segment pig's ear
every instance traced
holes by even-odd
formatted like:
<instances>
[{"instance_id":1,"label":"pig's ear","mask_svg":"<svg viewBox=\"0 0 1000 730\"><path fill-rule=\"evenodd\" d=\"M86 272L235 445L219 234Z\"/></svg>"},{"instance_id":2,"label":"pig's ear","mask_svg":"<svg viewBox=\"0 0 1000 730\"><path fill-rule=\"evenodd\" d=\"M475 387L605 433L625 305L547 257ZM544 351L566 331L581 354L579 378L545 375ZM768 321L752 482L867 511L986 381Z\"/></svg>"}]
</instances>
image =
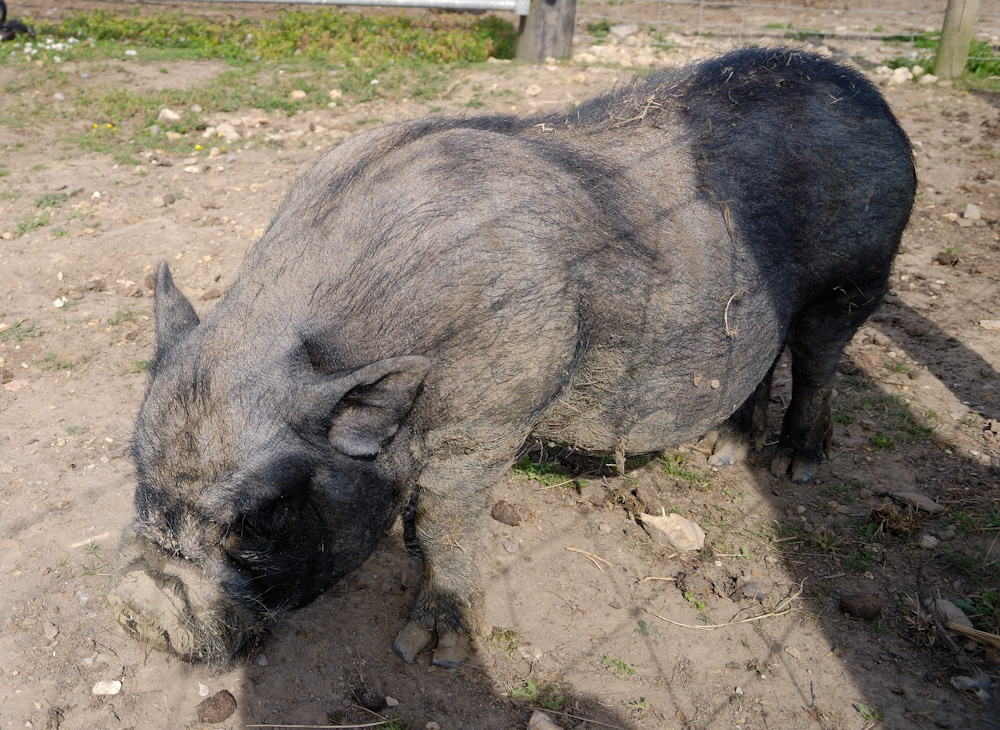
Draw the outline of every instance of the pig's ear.
<instances>
[{"instance_id":1,"label":"pig's ear","mask_svg":"<svg viewBox=\"0 0 1000 730\"><path fill-rule=\"evenodd\" d=\"M419 389L430 367L430 359L419 356L405 356L380 360L341 378L341 387L346 386L346 391L335 408L328 433L331 442L335 448L346 455L358 457L375 455L381 446L395 434L401 422L410 410Z\"/></svg>"},{"instance_id":2,"label":"pig's ear","mask_svg":"<svg viewBox=\"0 0 1000 730\"><path fill-rule=\"evenodd\" d=\"M155 303L156 357L158 361L181 339L192 329L198 325L200 320L191 304L174 284L167 262L162 262L157 271L155 283Z\"/></svg>"}]
</instances>

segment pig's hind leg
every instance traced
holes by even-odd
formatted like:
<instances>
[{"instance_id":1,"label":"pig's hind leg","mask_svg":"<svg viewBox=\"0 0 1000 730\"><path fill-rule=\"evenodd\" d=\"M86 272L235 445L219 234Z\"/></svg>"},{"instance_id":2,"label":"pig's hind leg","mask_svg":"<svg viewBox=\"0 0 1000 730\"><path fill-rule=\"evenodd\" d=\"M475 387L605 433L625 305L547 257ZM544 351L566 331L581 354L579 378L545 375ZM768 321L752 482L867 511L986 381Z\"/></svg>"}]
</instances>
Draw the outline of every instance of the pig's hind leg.
<instances>
[{"instance_id":1,"label":"pig's hind leg","mask_svg":"<svg viewBox=\"0 0 1000 730\"><path fill-rule=\"evenodd\" d=\"M792 355L792 398L783 421L779 442L771 466L772 475L780 477L788 474L795 483L805 483L813 478L822 459L828 456L832 428L830 402L834 378L845 346L881 301L884 286L877 284L869 287L835 287L834 294L812 301L793 324L788 342Z\"/></svg>"},{"instance_id":2,"label":"pig's hind leg","mask_svg":"<svg viewBox=\"0 0 1000 730\"><path fill-rule=\"evenodd\" d=\"M748 399L725 421L718 427L709 465L719 467L732 466L743 461L748 453L751 443L758 452L763 448L766 434L767 408L769 403L774 370L777 363L776 358L765 376Z\"/></svg>"}]
</instances>

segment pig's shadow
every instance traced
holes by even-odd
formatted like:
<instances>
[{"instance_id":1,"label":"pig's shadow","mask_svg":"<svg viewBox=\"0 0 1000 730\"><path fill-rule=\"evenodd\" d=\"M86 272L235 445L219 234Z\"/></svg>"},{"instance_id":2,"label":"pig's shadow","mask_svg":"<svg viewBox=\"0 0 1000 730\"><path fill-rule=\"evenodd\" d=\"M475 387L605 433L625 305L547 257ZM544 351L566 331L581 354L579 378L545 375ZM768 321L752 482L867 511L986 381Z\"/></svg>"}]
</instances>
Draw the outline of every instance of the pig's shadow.
<instances>
[{"instance_id":1,"label":"pig's shadow","mask_svg":"<svg viewBox=\"0 0 1000 730\"><path fill-rule=\"evenodd\" d=\"M404 550L399 526L362 567L309 606L287 616L265 642L266 667L247 662L253 697L242 705L245 724L266 723L327 725L369 723L379 718L359 705L356 689L364 686L399 703L380 711L383 717L400 719L411 728L433 727L488 730L526 727L534 705L502 686L479 666L481 662L502 661L486 652L456 670L432 667L423 656L414 666L403 663L391 650L393 637L406 621L420 564ZM887 726L905 726L904 705L897 695L934 698L933 721L968 719L975 727L1000 728L998 699L977 707L947 685L950 677L961 673L950 654L940 648L913 649L913 631L906 624L903 612L887 604L881 623L896 633L875 632L859 620L845 618L837 608L837 594L864 583L858 572L849 572L827 584L832 593L813 596L831 646L842 646L844 631L863 635L848 643L857 646L870 641L870 654L859 653L851 664L852 686L843 690L870 708L895 708L886 718ZM919 314L896 303L874 317L871 324L985 418L1000 418L999 404L986 398L1000 388L1000 376L982 357ZM553 713L552 718L563 728L604 726L626 728L661 726L714 728L731 714L731 696L697 704L697 717L688 724L675 718L691 716L692 697L675 692L670 680L676 671L675 658L665 644L661 654L651 653L646 670L666 680L667 688L657 696L674 704L630 721L601 703L600 698L566 693L557 712L571 713L576 719ZM965 485L970 494L985 494L997 478L996 470L962 454L947 454L929 439L925 451L933 456L913 460L914 481L930 490L948 481ZM792 505L823 503L824 468L814 485L794 485L767 473L773 446L750 458L749 476L759 494L767 498L777 521L786 519ZM784 660L784 638L770 633L768 652L759 659L782 664L803 713L818 707L811 678ZM561 466L570 476L613 474L613 467L602 461L563 453ZM916 592L916 577L881 576L874 565L875 583L890 591ZM921 677L910 660L907 672L898 674L883 658L908 656L927 659L926 673ZM946 560L939 564L929 560L925 579L933 583L951 570ZM915 536L883 544L887 552L911 549ZM962 534L946 553L978 551ZM784 569L795 578L805 577L802 561L787 560ZM780 424L781 409L773 406L769 425L772 437ZM866 478L864 459L853 455L858 481ZM629 468L641 467L643 459L630 459ZM639 614L628 613L629 632ZM893 672L893 682L885 681L885 671ZM776 402L784 395L780 387L775 392ZM879 485L891 492L894 484ZM580 724L583 717L596 724ZM535 463L539 453L528 453ZM979 558L988 567L988 555ZM876 391L879 384L866 381Z\"/></svg>"}]
</instances>

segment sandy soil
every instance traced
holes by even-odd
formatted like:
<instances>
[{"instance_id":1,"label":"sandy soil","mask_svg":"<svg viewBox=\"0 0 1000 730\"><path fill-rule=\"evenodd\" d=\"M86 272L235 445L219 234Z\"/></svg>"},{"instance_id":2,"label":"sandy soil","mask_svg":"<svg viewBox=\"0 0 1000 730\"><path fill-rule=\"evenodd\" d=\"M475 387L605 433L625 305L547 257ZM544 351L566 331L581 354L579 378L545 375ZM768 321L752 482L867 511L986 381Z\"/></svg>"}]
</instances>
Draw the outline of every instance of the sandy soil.
<instances>
[{"instance_id":1,"label":"sandy soil","mask_svg":"<svg viewBox=\"0 0 1000 730\"><path fill-rule=\"evenodd\" d=\"M127 448L153 344L152 301L146 278L158 260L170 260L177 282L203 312L211 307L293 180L324 151L370 123L428 115L430 104L377 101L282 118L243 110L242 139L214 158L192 150L190 160L141 151L144 165L123 167L62 145L60 128L1 129L0 234L0 373L0 572L4 599L0 619L0 726L47 728L196 728L200 688L232 691L238 712L218 725L367 723L379 719L354 700L353 689L363 685L399 701L384 713L417 728L522 728L541 701L563 728L810 728L915 727L998 728L997 649L962 645L968 659L994 676L994 699L985 702L952 686L953 677L971 673L937 631L918 621L905 600L919 589L954 601L997 589L1000 435L1000 285L999 122L996 97L914 84L885 90L915 146L921 188L884 307L848 347L837 386L834 452L813 484L798 486L768 475L772 446L735 469L707 468L704 445L692 444L648 463L632 462L623 478L570 456L575 483L549 486L511 474L492 495L516 505L527 518L515 527L489 518L483 526L479 558L487 593L487 623L497 631L481 641L475 659L456 670L405 664L392 653L391 639L404 623L419 571L395 529L366 564L307 608L288 615L247 663L223 672L144 650L113 622L105 600L117 536L131 514L132 472ZM462 114L474 94L496 110L559 108L625 76L622 69L567 63L544 67L489 64L463 72L435 108ZM217 64L177 64L166 75L125 62L74 68L67 88L30 89L23 94L75 93L79 85L192 83L221 71ZM680 556L649 541L633 513L676 509L708 528L708 550ZM887 492L918 491L946 508L941 515L894 513ZM14 237L18 221L38 215L42 196L58 196L49 224ZM881 613L874 622L845 615L841 599L859 593ZM780 369L772 410L772 441L787 394L788 369ZM119 694L98 696L91 690L102 679L122 682ZM943 538L935 548L919 547L923 535ZM17 70L0 64L0 85Z\"/></svg>"}]
</instances>

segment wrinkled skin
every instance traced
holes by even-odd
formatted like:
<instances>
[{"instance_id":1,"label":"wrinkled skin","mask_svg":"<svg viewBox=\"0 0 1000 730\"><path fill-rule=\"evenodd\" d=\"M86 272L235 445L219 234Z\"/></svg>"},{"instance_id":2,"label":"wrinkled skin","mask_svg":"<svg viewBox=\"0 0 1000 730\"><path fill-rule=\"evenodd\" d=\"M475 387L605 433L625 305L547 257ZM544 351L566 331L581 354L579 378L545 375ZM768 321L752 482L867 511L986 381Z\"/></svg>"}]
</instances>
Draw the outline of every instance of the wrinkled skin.
<instances>
[{"instance_id":1,"label":"wrinkled skin","mask_svg":"<svg viewBox=\"0 0 1000 730\"><path fill-rule=\"evenodd\" d=\"M772 367L785 346L792 350L793 392L771 470L800 482L813 478L830 435L829 399L836 366L847 341L878 305L913 200L915 181L909 143L880 96L861 75L806 53L749 49L686 69L639 80L562 115L428 120L387 125L333 149L293 187L261 241L249 252L227 296L201 321L161 265L156 286L157 356L135 431L136 517L122 538L113 603L119 619L142 639L189 657L226 662L285 609L302 605L363 561L401 511L423 555L424 573L410 621L399 633L395 648L406 661L433 646L433 661L448 667L463 661L483 607L473 549L488 493L529 435L616 457L662 449L717 430L712 464L734 464L763 439Z\"/></svg>"}]
</instances>

